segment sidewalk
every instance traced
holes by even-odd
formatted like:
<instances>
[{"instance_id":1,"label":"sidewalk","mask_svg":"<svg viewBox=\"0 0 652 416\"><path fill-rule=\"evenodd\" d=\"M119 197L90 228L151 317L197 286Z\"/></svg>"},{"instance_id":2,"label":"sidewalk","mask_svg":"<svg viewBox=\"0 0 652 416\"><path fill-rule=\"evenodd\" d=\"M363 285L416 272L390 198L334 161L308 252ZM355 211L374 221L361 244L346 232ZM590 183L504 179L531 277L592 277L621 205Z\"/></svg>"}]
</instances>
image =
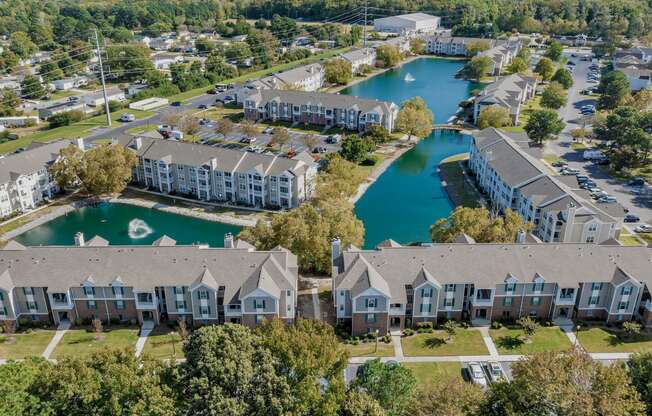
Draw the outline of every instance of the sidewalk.
<instances>
[{"instance_id":1,"label":"sidewalk","mask_svg":"<svg viewBox=\"0 0 652 416\"><path fill-rule=\"evenodd\" d=\"M71 324L68 320L64 322L60 323L56 331L54 337L50 341L42 355L45 359L49 359L52 353L65 334L71 326Z\"/></svg>"},{"instance_id":2,"label":"sidewalk","mask_svg":"<svg viewBox=\"0 0 652 416\"><path fill-rule=\"evenodd\" d=\"M320 305L318 293L318 288L313 288L309 291L311 291L312 298L313 308L314 319L318 321L322 320L321 310Z\"/></svg>"},{"instance_id":3,"label":"sidewalk","mask_svg":"<svg viewBox=\"0 0 652 416\"><path fill-rule=\"evenodd\" d=\"M154 328L154 323L149 321L142 324L140 333L135 346L135 353L136 357L140 357L144 348L147 338Z\"/></svg>"},{"instance_id":4,"label":"sidewalk","mask_svg":"<svg viewBox=\"0 0 652 416\"><path fill-rule=\"evenodd\" d=\"M487 361L510 362L515 362L520 360L526 356L522 355L478 355L476 356L414 356L400 357L396 356L390 357L353 357L349 359L349 364L361 364L369 360L380 358L381 361L386 362L392 360L400 362L415 363L424 362L456 362L465 363L475 361L482 362ZM628 360L632 353L590 353L589 355L595 360Z\"/></svg>"},{"instance_id":5,"label":"sidewalk","mask_svg":"<svg viewBox=\"0 0 652 416\"><path fill-rule=\"evenodd\" d=\"M495 346L494 342L489 333L488 327L479 327L478 330L481 334L486 347L492 357L498 357L499 355L498 351Z\"/></svg>"}]
</instances>

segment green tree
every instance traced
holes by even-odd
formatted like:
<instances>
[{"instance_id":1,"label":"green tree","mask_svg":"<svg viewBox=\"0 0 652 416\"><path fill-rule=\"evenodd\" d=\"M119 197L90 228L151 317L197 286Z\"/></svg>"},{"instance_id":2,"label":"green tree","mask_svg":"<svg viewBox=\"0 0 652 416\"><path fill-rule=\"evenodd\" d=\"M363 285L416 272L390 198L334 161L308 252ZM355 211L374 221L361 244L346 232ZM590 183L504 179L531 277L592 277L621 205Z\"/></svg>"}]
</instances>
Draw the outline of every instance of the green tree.
<instances>
[{"instance_id":1,"label":"green tree","mask_svg":"<svg viewBox=\"0 0 652 416\"><path fill-rule=\"evenodd\" d=\"M510 64L507 69L509 73L523 73L527 72L528 68L528 65L526 61L519 57L515 57Z\"/></svg>"},{"instance_id":2,"label":"green tree","mask_svg":"<svg viewBox=\"0 0 652 416\"><path fill-rule=\"evenodd\" d=\"M46 90L38 79L33 76L29 75L24 77L23 81L21 83L21 88L22 94L25 98L34 99L39 99L43 98L46 94Z\"/></svg>"},{"instance_id":3,"label":"green tree","mask_svg":"<svg viewBox=\"0 0 652 416\"><path fill-rule=\"evenodd\" d=\"M337 200L345 200L355 195L359 187L366 179L367 174L356 164L348 161L337 153L330 153L325 156L326 164L322 169L317 182L315 199L320 201Z\"/></svg>"},{"instance_id":4,"label":"green tree","mask_svg":"<svg viewBox=\"0 0 652 416\"><path fill-rule=\"evenodd\" d=\"M249 32L246 40L254 57L254 62L257 64L267 66L273 64L276 60L276 50L278 45L278 41L270 31L265 29L261 30L254 29Z\"/></svg>"},{"instance_id":5,"label":"green tree","mask_svg":"<svg viewBox=\"0 0 652 416\"><path fill-rule=\"evenodd\" d=\"M414 136L423 137L429 135L432 129L434 116L432 112L422 98L417 96L407 100L401 103L401 108L398 114L396 122L396 129L401 132L408 134L408 141Z\"/></svg>"},{"instance_id":6,"label":"green tree","mask_svg":"<svg viewBox=\"0 0 652 416\"><path fill-rule=\"evenodd\" d=\"M338 84L343 85L348 84L351 80L353 75L352 73L351 64L345 60L340 58L339 58L329 60L324 66L325 68L325 77L326 81L332 84Z\"/></svg>"},{"instance_id":7,"label":"green tree","mask_svg":"<svg viewBox=\"0 0 652 416\"><path fill-rule=\"evenodd\" d=\"M526 340L528 340L534 336L539 327L538 323L528 316L524 316L517 321L518 324L521 328L525 336Z\"/></svg>"},{"instance_id":8,"label":"green tree","mask_svg":"<svg viewBox=\"0 0 652 416\"><path fill-rule=\"evenodd\" d=\"M503 107L495 105L483 107L478 118L478 126L480 129L484 129L488 127L492 127L499 128L511 125L512 124L511 117L507 109Z\"/></svg>"},{"instance_id":9,"label":"green tree","mask_svg":"<svg viewBox=\"0 0 652 416\"><path fill-rule=\"evenodd\" d=\"M281 151L285 145L289 142L291 138L289 132L286 128L280 127L275 127L272 131L272 141L278 146Z\"/></svg>"},{"instance_id":10,"label":"green tree","mask_svg":"<svg viewBox=\"0 0 652 416\"><path fill-rule=\"evenodd\" d=\"M550 44L548 46L546 50L545 56L555 62L560 60L562 56L563 50L563 46L558 41L554 40L552 40Z\"/></svg>"},{"instance_id":11,"label":"green tree","mask_svg":"<svg viewBox=\"0 0 652 416\"><path fill-rule=\"evenodd\" d=\"M150 56L150 52L145 46L139 45L114 45L106 49L107 58L106 61L106 66L111 68L111 73L120 80L127 81L142 79L144 74L155 69Z\"/></svg>"},{"instance_id":12,"label":"green tree","mask_svg":"<svg viewBox=\"0 0 652 416\"><path fill-rule=\"evenodd\" d=\"M434 378L432 383L422 389L414 403L415 408L413 414L417 416L427 416L438 415L445 416L477 416L480 405L484 399L484 394L481 388L476 385L467 383L459 377L454 377L450 379L440 378Z\"/></svg>"},{"instance_id":13,"label":"green tree","mask_svg":"<svg viewBox=\"0 0 652 416\"><path fill-rule=\"evenodd\" d=\"M563 130L565 124L556 112L551 110L538 110L533 111L524 128L527 133L529 138L538 145L542 145L544 141L552 139Z\"/></svg>"},{"instance_id":14,"label":"green tree","mask_svg":"<svg viewBox=\"0 0 652 416\"><path fill-rule=\"evenodd\" d=\"M527 47L522 47L519 51L516 56L520 58L527 63L530 61L531 57L531 53L529 48Z\"/></svg>"},{"instance_id":15,"label":"green tree","mask_svg":"<svg viewBox=\"0 0 652 416\"><path fill-rule=\"evenodd\" d=\"M365 392L351 388L347 393L346 399L340 416L384 416L385 412L375 399Z\"/></svg>"},{"instance_id":16,"label":"green tree","mask_svg":"<svg viewBox=\"0 0 652 416\"><path fill-rule=\"evenodd\" d=\"M516 213L508 209L503 216L492 217L489 212L485 207L476 208L458 207L447 218L441 219L434 223L430 228L430 234L433 241L439 243L449 243L454 241L456 237L463 233L469 236L479 243L510 242L515 242L519 231L528 232L532 225L525 223L521 217Z\"/></svg>"},{"instance_id":17,"label":"green tree","mask_svg":"<svg viewBox=\"0 0 652 416\"><path fill-rule=\"evenodd\" d=\"M457 330L457 324L456 322L452 320L448 320L444 325L443 327L445 332L447 333L447 337L446 342L453 340Z\"/></svg>"},{"instance_id":18,"label":"green tree","mask_svg":"<svg viewBox=\"0 0 652 416\"><path fill-rule=\"evenodd\" d=\"M24 59L29 57L33 54L38 51L38 47L34 44L30 38L27 33L18 31L11 34L10 39L9 49L19 57Z\"/></svg>"},{"instance_id":19,"label":"green tree","mask_svg":"<svg viewBox=\"0 0 652 416\"><path fill-rule=\"evenodd\" d=\"M489 49L490 45L488 41L484 40L470 41L466 46L467 57L474 57L480 53L485 51Z\"/></svg>"},{"instance_id":20,"label":"green tree","mask_svg":"<svg viewBox=\"0 0 652 416\"><path fill-rule=\"evenodd\" d=\"M363 137L370 139L377 145L383 144L388 142L392 140L392 137L388 130L382 125L369 125Z\"/></svg>"},{"instance_id":21,"label":"green tree","mask_svg":"<svg viewBox=\"0 0 652 416\"><path fill-rule=\"evenodd\" d=\"M627 363L632 384L637 390L641 399L646 405L648 415L652 414L652 352L645 352L643 353L638 353L631 356Z\"/></svg>"},{"instance_id":22,"label":"green tree","mask_svg":"<svg viewBox=\"0 0 652 416\"><path fill-rule=\"evenodd\" d=\"M416 379L409 369L398 364L385 364L379 359L374 359L365 362L359 369L360 374L353 384L353 388L361 389L366 392L377 401L389 416L405 415L409 414L409 405L413 399L415 394Z\"/></svg>"},{"instance_id":23,"label":"green tree","mask_svg":"<svg viewBox=\"0 0 652 416\"><path fill-rule=\"evenodd\" d=\"M369 139L361 138L356 135L349 135L342 140L340 154L343 158L351 162L359 163L366 159L371 152L375 149L375 145L373 141Z\"/></svg>"},{"instance_id":24,"label":"green tree","mask_svg":"<svg viewBox=\"0 0 652 416\"><path fill-rule=\"evenodd\" d=\"M69 189L78 184L79 178L79 174L81 170L83 154L82 150L77 146L72 144L60 150L59 158L50 166L50 174L61 189Z\"/></svg>"},{"instance_id":25,"label":"green tree","mask_svg":"<svg viewBox=\"0 0 652 416\"><path fill-rule=\"evenodd\" d=\"M469 60L465 65L462 71L466 79L473 79L479 82L481 78L488 74L491 70L493 66L493 62L489 57L485 56L476 56Z\"/></svg>"},{"instance_id":26,"label":"green tree","mask_svg":"<svg viewBox=\"0 0 652 416\"><path fill-rule=\"evenodd\" d=\"M39 66L38 72L46 82L51 82L55 80L64 78L64 74L63 70L61 70L57 64L51 61L46 61Z\"/></svg>"},{"instance_id":27,"label":"green tree","mask_svg":"<svg viewBox=\"0 0 652 416\"><path fill-rule=\"evenodd\" d=\"M15 91L9 88L4 88L0 90L0 117L16 116L21 113L18 109L21 103L20 97L18 95Z\"/></svg>"},{"instance_id":28,"label":"green tree","mask_svg":"<svg viewBox=\"0 0 652 416\"><path fill-rule=\"evenodd\" d=\"M641 326L639 323L635 322L624 322L622 325L623 334L624 333L626 338L630 340L635 338L640 334L641 330Z\"/></svg>"},{"instance_id":29,"label":"green tree","mask_svg":"<svg viewBox=\"0 0 652 416\"><path fill-rule=\"evenodd\" d=\"M237 77L239 73L237 67L226 62L226 59L217 53L211 53L207 58L204 64L206 75L210 77L212 82L218 82L223 80Z\"/></svg>"},{"instance_id":30,"label":"green tree","mask_svg":"<svg viewBox=\"0 0 652 416\"><path fill-rule=\"evenodd\" d=\"M558 68L550 80L560 83L565 89L571 88L573 84L573 78L571 74L567 69L563 68Z\"/></svg>"},{"instance_id":31,"label":"green tree","mask_svg":"<svg viewBox=\"0 0 652 416\"><path fill-rule=\"evenodd\" d=\"M418 38L412 38L410 41L410 50L413 54L417 55L421 55L425 53L426 47L426 42L424 39Z\"/></svg>"},{"instance_id":32,"label":"green tree","mask_svg":"<svg viewBox=\"0 0 652 416\"><path fill-rule=\"evenodd\" d=\"M652 111L640 112L635 107L624 106L617 108L604 119L594 124L593 129L596 139L609 144L608 154L615 169L629 168L638 166L647 163L652 146L652 135L648 132L652 131Z\"/></svg>"},{"instance_id":33,"label":"green tree","mask_svg":"<svg viewBox=\"0 0 652 416\"><path fill-rule=\"evenodd\" d=\"M19 57L9 49L5 49L0 56L0 70L6 72L10 72L14 70L17 66L19 61Z\"/></svg>"},{"instance_id":34,"label":"green tree","mask_svg":"<svg viewBox=\"0 0 652 416\"><path fill-rule=\"evenodd\" d=\"M0 398L0 414L7 416L20 416L38 413L29 413L29 409L33 409L38 408L41 399L31 391L31 387L41 375L44 369L51 364L41 359L33 358L20 362L13 361L1 366L0 367Z\"/></svg>"},{"instance_id":35,"label":"green tree","mask_svg":"<svg viewBox=\"0 0 652 416\"><path fill-rule=\"evenodd\" d=\"M541 105L546 108L553 109L558 109L564 106L567 102L567 93L563 86L559 83L553 80L546 88L542 94L541 99Z\"/></svg>"},{"instance_id":36,"label":"green tree","mask_svg":"<svg viewBox=\"0 0 652 416\"><path fill-rule=\"evenodd\" d=\"M376 49L376 59L379 65L384 68L390 68L396 66L401 60L401 55L397 46L384 44Z\"/></svg>"},{"instance_id":37,"label":"green tree","mask_svg":"<svg viewBox=\"0 0 652 416\"><path fill-rule=\"evenodd\" d=\"M629 80L623 72L619 71L611 71L601 79L598 89L598 92L602 94L598 100L598 107L601 109L610 110L615 108L622 104L625 98L629 97L631 90Z\"/></svg>"},{"instance_id":38,"label":"green tree","mask_svg":"<svg viewBox=\"0 0 652 416\"><path fill-rule=\"evenodd\" d=\"M555 66L551 60L547 58L541 58L538 62L535 67L534 72L540 75L543 81L547 81L551 79L555 70Z\"/></svg>"}]
</instances>

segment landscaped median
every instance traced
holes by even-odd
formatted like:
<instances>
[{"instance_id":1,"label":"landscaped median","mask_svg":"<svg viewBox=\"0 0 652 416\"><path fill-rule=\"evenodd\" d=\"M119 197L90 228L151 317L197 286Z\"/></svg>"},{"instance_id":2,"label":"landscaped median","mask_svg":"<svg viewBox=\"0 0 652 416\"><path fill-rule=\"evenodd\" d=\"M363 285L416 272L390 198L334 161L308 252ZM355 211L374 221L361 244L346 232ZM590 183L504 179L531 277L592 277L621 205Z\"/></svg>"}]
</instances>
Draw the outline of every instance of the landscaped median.
<instances>
[{"instance_id":1,"label":"landscaped median","mask_svg":"<svg viewBox=\"0 0 652 416\"><path fill-rule=\"evenodd\" d=\"M480 332L475 329L460 329L456 330L455 334L451 337L448 333L442 330L425 330L433 332L424 332L402 337L402 348L405 356L454 356L487 355L489 354L486 348Z\"/></svg>"},{"instance_id":2,"label":"landscaped median","mask_svg":"<svg viewBox=\"0 0 652 416\"><path fill-rule=\"evenodd\" d=\"M577 333L577 337L581 345L587 352L594 353L621 353L652 352L652 333L646 330L637 335L632 335L628 336L623 330L619 329L603 327L596 327L584 328L580 327L580 329Z\"/></svg>"},{"instance_id":3,"label":"landscaped median","mask_svg":"<svg viewBox=\"0 0 652 416\"><path fill-rule=\"evenodd\" d=\"M29 329L22 330L14 334L0 334L0 359L10 360L11 359L21 359L33 356L41 356L48 344L55 334L56 331L44 329Z\"/></svg>"},{"instance_id":4,"label":"landscaped median","mask_svg":"<svg viewBox=\"0 0 652 416\"><path fill-rule=\"evenodd\" d=\"M100 351L107 348L117 348L122 349L127 348L134 351L139 332L139 328L135 327L129 327L111 326L98 333L92 332L91 328L78 328L67 331L54 351L51 358L59 359L68 356L86 356L94 352Z\"/></svg>"},{"instance_id":5,"label":"landscaped median","mask_svg":"<svg viewBox=\"0 0 652 416\"><path fill-rule=\"evenodd\" d=\"M490 335L498 351L502 355L520 355L546 351L564 351L572 348L569 338L559 327L539 327L534 335L527 339L523 331L520 327L502 327L501 329L490 329Z\"/></svg>"}]
</instances>

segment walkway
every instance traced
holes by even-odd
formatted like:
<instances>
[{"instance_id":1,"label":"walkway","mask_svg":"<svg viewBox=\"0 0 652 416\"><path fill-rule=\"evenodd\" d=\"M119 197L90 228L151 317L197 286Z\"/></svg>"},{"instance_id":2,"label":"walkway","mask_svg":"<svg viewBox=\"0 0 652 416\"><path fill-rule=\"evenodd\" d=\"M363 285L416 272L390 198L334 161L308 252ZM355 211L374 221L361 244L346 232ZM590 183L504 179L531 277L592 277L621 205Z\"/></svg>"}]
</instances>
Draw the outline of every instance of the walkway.
<instances>
[{"instance_id":1,"label":"walkway","mask_svg":"<svg viewBox=\"0 0 652 416\"><path fill-rule=\"evenodd\" d=\"M379 358L381 361L386 362L391 360L410 363L427 362L456 362L465 363L474 361L481 362L491 361L506 362L515 362L520 360L526 356L524 355L471 355L469 356L408 356L400 357L396 356L390 357L353 357L349 359L349 364L361 364L369 360ZM631 353L590 353L589 355L595 360L604 360L608 361L615 360L624 360L629 359Z\"/></svg>"},{"instance_id":2,"label":"walkway","mask_svg":"<svg viewBox=\"0 0 652 416\"><path fill-rule=\"evenodd\" d=\"M401 331L393 331L390 333L394 349L394 355L397 359L402 360L404 359L404 354L402 349L401 336Z\"/></svg>"},{"instance_id":3,"label":"walkway","mask_svg":"<svg viewBox=\"0 0 652 416\"><path fill-rule=\"evenodd\" d=\"M58 327L53 337L50 341L42 355L45 359L49 359L52 353L65 334L71 326L71 322L66 320L61 322Z\"/></svg>"},{"instance_id":4,"label":"walkway","mask_svg":"<svg viewBox=\"0 0 652 416\"><path fill-rule=\"evenodd\" d=\"M478 329L481 334L486 347L489 352L491 357L498 357L499 355L498 351L496 348L492 338L491 337L489 332L489 328L485 326L481 327L476 328Z\"/></svg>"},{"instance_id":5,"label":"walkway","mask_svg":"<svg viewBox=\"0 0 652 416\"><path fill-rule=\"evenodd\" d=\"M318 292L318 288L312 288L310 291L312 296L313 310L313 315L314 313L313 319L320 321L322 320L321 310L320 305Z\"/></svg>"},{"instance_id":6,"label":"walkway","mask_svg":"<svg viewBox=\"0 0 652 416\"><path fill-rule=\"evenodd\" d=\"M142 325L138 340L137 340L135 348L135 353L136 357L140 357L144 348L147 338L154 328L154 323L151 321L145 321Z\"/></svg>"}]
</instances>

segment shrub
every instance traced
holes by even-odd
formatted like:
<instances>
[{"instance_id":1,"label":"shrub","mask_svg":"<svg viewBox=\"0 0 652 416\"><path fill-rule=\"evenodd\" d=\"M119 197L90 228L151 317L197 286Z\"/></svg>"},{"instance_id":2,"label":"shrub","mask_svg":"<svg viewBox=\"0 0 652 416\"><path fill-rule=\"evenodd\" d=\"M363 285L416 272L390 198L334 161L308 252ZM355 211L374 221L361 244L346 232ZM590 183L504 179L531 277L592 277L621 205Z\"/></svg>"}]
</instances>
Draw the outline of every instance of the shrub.
<instances>
[{"instance_id":1,"label":"shrub","mask_svg":"<svg viewBox=\"0 0 652 416\"><path fill-rule=\"evenodd\" d=\"M120 324L120 319L117 317L111 317L109 321L110 324L115 325Z\"/></svg>"},{"instance_id":2,"label":"shrub","mask_svg":"<svg viewBox=\"0 0 652 416\"><path fill-rule=\"evenodd\" d=\"M497 321L493 321L491 324L491 329L501 329L503 325L501 322Z\"/></svg>"},{"instance_id":3,"label":"shrub","mask_svg":"<svg viewBox=\"0 0 652 416\"><path fill-rule=\"evenodd\" d=\"M433 323L431 322L417 322L414 326L418 329L424 329L428 328L432 329L433 327Z\"/></svg>"},{"instance_id":4,"label":"shrub","mask_svg":"<svg viewBox=\"0 0 652 416\"><path fill-rule=\"evenodd\" d=\"M468 329L470 327L470 323L467 321L463 321L460 323L460 327L463 329Z\"/></svg>"},{"instance_id":5,"label":"shrub","mask_svg":"<svg viewBox=\"0 0 652 416\"><path fill-rule=\"evenodd\" d=\"M407 328L403 330L403 336L408 337L414 335L414 330L409 328Z\"/></svg>"},{"instance_id":6,"label":"shrub","mask_svg":"<svg viewBox=\"0 0 652 416\"><path fill-rule=\"evenodd\" d=\"M391 335L387 334L388 335L385 335L382 339L383 342L387 344L390 343L391 343Z\"/></svg>"}]
</instances>

